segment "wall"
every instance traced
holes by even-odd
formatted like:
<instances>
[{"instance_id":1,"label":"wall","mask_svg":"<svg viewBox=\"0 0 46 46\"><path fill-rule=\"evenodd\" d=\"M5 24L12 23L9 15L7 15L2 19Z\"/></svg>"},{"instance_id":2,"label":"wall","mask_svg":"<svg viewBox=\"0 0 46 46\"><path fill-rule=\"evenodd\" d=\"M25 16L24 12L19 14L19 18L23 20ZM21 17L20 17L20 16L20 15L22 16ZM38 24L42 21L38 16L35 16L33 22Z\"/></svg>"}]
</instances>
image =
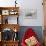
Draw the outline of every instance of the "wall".
<instances>
[{"instance_id":1,"label":"wall","mask_svg":"<svg viewBox=\"0 0 46 46\"><path fill-rule=\"evenodd\" d=\"M4 7L9 7L12 6L10 7L14 6L15 3L13 2L16 0L0 0L0 6L2 7L6 6Z\"/></svg>"},{"instance_id":2,"label":"wall","mask_svg":"<svg viewBox=\"0 0 46 46\"><path fill-rule=\"evenodd\" d=\"M18 4L19 5L16 5L20 7L19 14L20 15L19 20L19 24L22 26L43 26L43 11L42 0L20 0L22 1L18 0L17 0ZM25 15L29 12L26 11L31 11L31 9L36 9L37 11L36 19L25 19ZM5 7L8 6L15 6L15 5L14 1L16 0L8 0L10 1L6 0L0 0L0 6L4 7L5 5Z\"/></svg>"},{"instance_id":3,"label":"wall","mask_svg":"<svg viewBox=\"0 0 46 46\"><path fill-rule=\"evenodd\" d=\"M24 0L26 1L21 0L24 2L20 3L21 6L20 11L21 9L20 14L20 18L21 18L20 22L21 24L19 25L26 26L42 26L43 24L43 11L42 0ZM29 12L26 12L31 10L29 9L37 9L37 18L35 19L25 19L25 17L24 17L26 14L27 13Z\"/></svg>"}]
</instances>

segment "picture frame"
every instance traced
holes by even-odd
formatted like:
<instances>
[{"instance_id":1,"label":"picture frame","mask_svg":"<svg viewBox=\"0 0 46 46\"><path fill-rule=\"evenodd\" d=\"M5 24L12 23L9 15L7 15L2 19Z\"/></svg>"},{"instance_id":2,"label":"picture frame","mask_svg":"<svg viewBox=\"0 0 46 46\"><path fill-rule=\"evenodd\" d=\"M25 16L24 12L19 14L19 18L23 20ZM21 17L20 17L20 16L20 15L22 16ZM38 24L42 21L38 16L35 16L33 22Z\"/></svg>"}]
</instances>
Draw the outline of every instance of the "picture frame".
<instances>
[{"instance_id":1,"label":"picture frame","mask_svg":"<svg viewBox=\"0 0 46 46\"><path fill-rule=\"evenodd\" d=\"M9 15L9 10L2 10L2 15Z\"/></svg>"},{"instance_id":2,"label":"picture frame","mask_svg":"<svg viewBox=\"0 0 46 46\"><path fill-rule=\"evenodd\" d=\"M25 19L36 19L37 17L37 9L26 9L25 11L26 15L25 13ZM27 12L27 10L28 10L28 11Z\"/></svg>"}]
</instances>

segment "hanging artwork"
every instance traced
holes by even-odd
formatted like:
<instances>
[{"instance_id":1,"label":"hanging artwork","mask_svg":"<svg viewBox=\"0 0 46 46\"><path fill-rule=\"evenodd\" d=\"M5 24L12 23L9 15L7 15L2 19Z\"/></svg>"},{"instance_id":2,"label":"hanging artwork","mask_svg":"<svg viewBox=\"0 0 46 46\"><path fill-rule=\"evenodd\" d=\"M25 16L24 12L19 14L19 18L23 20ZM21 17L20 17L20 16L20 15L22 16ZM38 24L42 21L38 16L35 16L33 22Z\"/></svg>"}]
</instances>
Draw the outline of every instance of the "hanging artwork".
<instances>
[{"instance_id":1,"label":"hanging artwork","mask_svg":"<svg viewBox=\"0 0 46 46\"><path fill-rule=\"evenodd\" d=\"M35 9L26 9L25 14L25 18L28 19L35 19L37 16L37 10Z\"/></svg>"},{"instance_id":2,"label":"hanging artwork","mask_svg":"<svg viewBox=\"0 0 46 46\"><path fill-rule=\"evenodd\" d=\"M2 10L2 15L9 15L9 10Z\"/></svg>"}]
</instances>

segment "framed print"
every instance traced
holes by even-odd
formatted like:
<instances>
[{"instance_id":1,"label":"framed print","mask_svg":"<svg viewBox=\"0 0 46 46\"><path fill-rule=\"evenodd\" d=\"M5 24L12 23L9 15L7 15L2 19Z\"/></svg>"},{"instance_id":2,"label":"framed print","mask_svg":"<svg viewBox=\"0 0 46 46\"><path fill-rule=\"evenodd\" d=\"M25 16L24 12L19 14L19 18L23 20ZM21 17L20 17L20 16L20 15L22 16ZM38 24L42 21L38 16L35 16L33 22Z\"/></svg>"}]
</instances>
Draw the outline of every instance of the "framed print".
<instances>
[{"instance_id":1,"label":"framed print","mask_svg":"<svg viewBox=\"0 0 46 46\"><path fill-rule=\"evenodd\" d=\"M2 10L2 15L9 15L9 10Z\"/></svg>"},{"instance_id":2,"label":"framed print","mask_svg":"<svg viewBox=\"0 0 46 46\"><path fill-rule=\"evenodd\" d=\"M25 12L26 13L25 16L26 19L36 19L37 17L37 10L35 9L26 9Z\"/></svg>"}]
</instances>

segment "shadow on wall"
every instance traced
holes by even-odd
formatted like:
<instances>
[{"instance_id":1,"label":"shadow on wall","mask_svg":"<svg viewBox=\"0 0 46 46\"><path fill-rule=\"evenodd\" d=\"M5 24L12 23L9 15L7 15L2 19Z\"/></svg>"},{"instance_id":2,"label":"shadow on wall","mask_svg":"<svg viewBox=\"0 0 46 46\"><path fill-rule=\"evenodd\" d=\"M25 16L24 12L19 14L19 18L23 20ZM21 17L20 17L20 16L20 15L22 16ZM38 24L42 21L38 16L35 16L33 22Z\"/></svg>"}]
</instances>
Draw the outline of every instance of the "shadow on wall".
<instances>
[{"instance_id":1,"label":"shadow on wall","mask_svg":"<svg viewBox=\"0 0 46 46\"><path fill-rule=\"evenodd\" d=\"M20 28L19 35L20 43L22 39L25 32L28 28L31 28L35 31L40 42L43 43L43 33L42 26L21 26Z\"/></svg>"}]
</instances>

